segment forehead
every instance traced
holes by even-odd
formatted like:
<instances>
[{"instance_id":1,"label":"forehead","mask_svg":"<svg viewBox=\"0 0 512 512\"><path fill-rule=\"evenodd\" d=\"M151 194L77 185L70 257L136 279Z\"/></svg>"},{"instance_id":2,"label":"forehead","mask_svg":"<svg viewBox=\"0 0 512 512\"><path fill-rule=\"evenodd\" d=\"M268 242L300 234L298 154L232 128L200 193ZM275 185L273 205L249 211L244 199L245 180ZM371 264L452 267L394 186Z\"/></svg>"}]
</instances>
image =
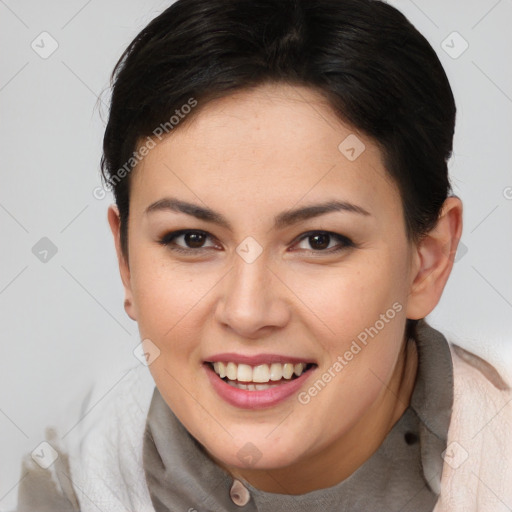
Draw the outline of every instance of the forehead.
<instances>
[{"instance_id":1,"label":"forehead","mask_svg":"<svg viewBox=\"0 0 512 512\"><path fill-rule=\"evenodd\" d=\"M306 203L329 197L364 203L367 210L389 209L389 203L400 203L397 188L383 166L381 152L372 140L338 118L322 96L314 90L299 86L268 84L252 90L242 91L208 103L188 122L178 127L152 149L137 166L133 173L131 193L134 207L143 207L168 193L173 196L179 194L221 207L233 202L283 209L300 201Z\"/></svg>"}]
</instances>

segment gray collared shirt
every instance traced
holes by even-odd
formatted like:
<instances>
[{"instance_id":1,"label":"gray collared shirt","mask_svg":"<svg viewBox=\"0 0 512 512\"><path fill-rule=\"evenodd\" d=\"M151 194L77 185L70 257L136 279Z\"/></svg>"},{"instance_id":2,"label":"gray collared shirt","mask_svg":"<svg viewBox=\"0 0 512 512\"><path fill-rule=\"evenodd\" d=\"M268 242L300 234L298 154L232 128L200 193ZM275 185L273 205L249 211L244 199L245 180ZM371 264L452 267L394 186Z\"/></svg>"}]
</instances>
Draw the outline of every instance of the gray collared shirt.
<instances>
[{"instance_id":1,"label":"gray collared shirt","mask_svg":"<svg viewBox=\"0 0 512 512\"><path fill-rule=\"evenodd\" d=\"M156 512L204 512L208 511L285 512L339 511L362 512L432 512L439 492L443 461L442 454L445 448L453 401L453 369L449 346L445 336L421 320L417 328L418 370L410 405L390 431L377 451L349 477L334 486L300 495L289 495L264 492L247 483L234 479L208 456L203 448L188 432L169 408L155 387L147 419L143 450L143 461L147 484Z\"/></svg>"}]
</instances>

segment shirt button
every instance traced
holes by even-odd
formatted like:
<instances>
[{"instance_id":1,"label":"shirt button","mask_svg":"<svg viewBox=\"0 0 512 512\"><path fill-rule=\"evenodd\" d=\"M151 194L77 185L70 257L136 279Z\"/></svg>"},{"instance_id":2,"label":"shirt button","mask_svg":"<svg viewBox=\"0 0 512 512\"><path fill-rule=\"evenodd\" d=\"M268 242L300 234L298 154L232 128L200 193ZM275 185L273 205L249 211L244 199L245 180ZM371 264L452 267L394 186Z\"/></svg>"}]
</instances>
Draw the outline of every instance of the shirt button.
<instances>
[{"instance_id":1,"label":"shirt button","mask_svg":"<svg viewBox=\"0 0 512 512\"><path fill-rule=\"evenodd\" d=\"M233 483L230 490L230 496L234 504L241 507L245 506L249 502L250 498L250 494L247 488L243 485L241 481L234 479Z\"/></svg>"},{"instance_id":2,"label":"shirt button","mask_svg":"<svg viewBox=\"0 0 512 512\"><path fill-rule=\"evenodd\" d=\"M406 432L404 436L405 442L409 445L411 445L417 443L418 441L419 440L417 435L413 432Z\"/></svg>"}]
</instances>

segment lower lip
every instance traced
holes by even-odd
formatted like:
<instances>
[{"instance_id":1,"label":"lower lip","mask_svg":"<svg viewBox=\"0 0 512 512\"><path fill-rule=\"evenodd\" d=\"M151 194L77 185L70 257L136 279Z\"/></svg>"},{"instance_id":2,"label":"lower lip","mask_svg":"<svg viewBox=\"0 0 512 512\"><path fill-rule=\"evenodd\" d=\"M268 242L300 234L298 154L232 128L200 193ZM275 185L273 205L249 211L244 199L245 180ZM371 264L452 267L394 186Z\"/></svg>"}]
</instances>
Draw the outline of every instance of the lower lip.
<instances>
[{"instance_id":1,"label":"lower lip","mask_svg":"<svg viewBox=\"0 0 512 512\"><path fill-rule=\"evenodd\" d=\"M220 397L230 404L237 407L245 409L261 409L274 406L283 401L298 391L309 377L314 370L314 368L304 372L301 376L270 388L263 390L258 390L252 391L240 389L229 385L216 374L209 364L203 364L207 374L213 387Z\"/></svg>"}]
</instances>

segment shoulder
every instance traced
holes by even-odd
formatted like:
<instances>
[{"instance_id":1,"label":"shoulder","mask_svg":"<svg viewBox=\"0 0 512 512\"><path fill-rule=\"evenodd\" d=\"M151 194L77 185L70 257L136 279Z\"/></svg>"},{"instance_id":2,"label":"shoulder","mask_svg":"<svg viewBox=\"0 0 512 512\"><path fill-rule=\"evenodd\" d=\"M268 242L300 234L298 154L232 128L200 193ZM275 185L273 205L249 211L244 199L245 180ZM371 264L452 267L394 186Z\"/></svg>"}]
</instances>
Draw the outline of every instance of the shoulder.
<instances>
[{"instance_id":1,"label":"shoulder","mask_svg":"<svg viewBox=\"0 0 512 512\"><path fill-rule=\"evenodd\" d=\"M72 414L62 410L61 418L44 430L44 439L33 452L24 455L21 462L21 479L18 489L18 504L16 512L80 512L80 501L88 486L97 484L104 479L113 484L117 479L120 486L127 478L118 472L130 472L134 469L121 467L119 458L124 456L138 461L138 449L154 387L154 382L146 366L138 364L100 379L88 385L85 392L77 397L77 406ZM99 501L106 498L101 489L91 489ZM139 473L134 478L141 478Z\"/></svg>"},{"instance_id":2,"label":"shoulder","mask_svg":"<svg viewBox=\"0 0 512 512\"><path fill-rule=\"evenodd\" d=\"M444 460L440 501L434 511L439 512L462 512L482 510L503 510L503 503L512 502L512 488L510 484L510 473L512 465L512 390L507 377L502 375L488 362L458 345L450 344L453 364L453 405L447 441L447 447L443 455Z\"/></svg>"},{"instance_id":3,"label":"shoulder","mask_svg":"<svg viewBox=\"0 0 512 512\"><path fill-rule=\"evenodd\" d=\"M453 420L455 424L458 418L464 418L466 428L471 430L478 429L478 434L489 425L489 430L505 428L512 426L512 387L508 377L500 374L496 368L487 361L463 348L454 344L450 344L453 364L454 384ZM477 435L476 431L472 434Z\"/></svg>"},{"instance_id":4,"label":"shoulder","mask_svg":"<svg viewBox=\"0 0 512 512\"><path fill-rule=\"evenodd\" d=\"M502 391L510 391L511 388L510 377L506 378L498 372L496 368L484 359L477 355L457 345L452 343L450 347L452 355L452 359L457 368L459 374L479 381L486 386L491 385L496 389Z\"/></svg>"}]
</instances>

